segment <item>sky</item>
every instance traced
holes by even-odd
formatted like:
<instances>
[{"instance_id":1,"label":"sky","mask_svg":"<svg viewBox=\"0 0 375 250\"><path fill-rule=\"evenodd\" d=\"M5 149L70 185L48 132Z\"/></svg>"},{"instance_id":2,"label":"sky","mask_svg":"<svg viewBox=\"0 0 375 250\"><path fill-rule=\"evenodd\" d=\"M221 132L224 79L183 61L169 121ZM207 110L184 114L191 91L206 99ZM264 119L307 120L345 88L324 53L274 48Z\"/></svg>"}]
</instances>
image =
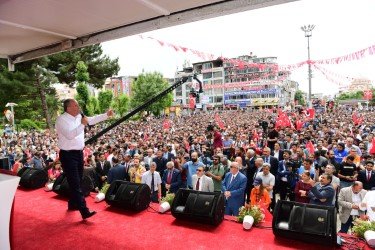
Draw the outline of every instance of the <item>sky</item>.
<instances>
[{"instance_id":1,"label":"sky","mask_svg":"<svg viewBox=\"0 0 375 250\"><path fill-rule=\"evenodd\" d=\"M293 64L307 60L307 39L301 29L303 25L314 24L315 28L310 39L310 46L311 60L327 59L346 55L368 47L375 44L375 30L370 23L374 23L375 0L301 0L295 2L268 7L200 21L153 31L141 34L145 37L149 36L162 41L219 56L234 57L247 54L251 52L259 57L276 56L280 65ZM161 46L154 40L141 38L137 35L102 43L104 52L112 58L119 57L119 62L121 69L118 75L138 75L143 70L147 72L154 71L160 72L166 77L173 77L177 69L181 70L185 60L194 63L203 60L191 53L177 52L168 46ZM339 81L343 84L349 84L351 78L366 78L375 83L375 55L371 56L366 54L365 59L332 65L320 65L339 76L335 82L330 81L318 71L313 69L312 88L312 93L323 93L327 95L332 95L338 92L339 88L336 82ZM301 91L308 92L308 80L307 65L292 71L290 79L298 82Z\"/></svg>"}]
</instances>

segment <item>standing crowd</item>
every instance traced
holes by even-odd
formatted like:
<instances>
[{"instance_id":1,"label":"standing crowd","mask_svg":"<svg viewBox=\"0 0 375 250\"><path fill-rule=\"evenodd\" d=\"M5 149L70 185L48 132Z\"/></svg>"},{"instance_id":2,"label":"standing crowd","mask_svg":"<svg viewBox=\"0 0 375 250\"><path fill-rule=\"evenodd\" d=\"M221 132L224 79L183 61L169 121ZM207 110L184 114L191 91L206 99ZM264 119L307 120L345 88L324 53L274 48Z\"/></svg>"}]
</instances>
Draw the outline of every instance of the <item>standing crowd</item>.
<instances>
[{"instance_id":1,"label":"standing crowd","mask_svg":"<svg viewBox=\"0 0 375 250\"><path fill-rule=\"evenodd\" d=\"M348 232L355 218L360 217L364 219L375 220L375 195L372 190L375 186L374 161L375 149L373 142L375 131L375 119L372 111L357 111L347 107L342 107L319 114L311 119L297 110L287 114L292 124L286 127L277 125L278 113L277 109L212 111L160 118L148 117L138 121L129 121L116 127L83 150L85 171L89 173L92 180L94 190L99 191L105 183L111 183L117 180L125 180L136 183L144 183L150 186L152 202L157 202L169 192L174 194L180 188L188 188L196 190L212 192L222 192L226 199L225 214L237 216L241 206L259 205L272 212L277 199L328 206L335 206L340 210L341 232ZM47 170L50 182L56 180L62 172L56 134L52 132L22 131L15 135L4 134L0 139L2 155L8 157L14 173L25 167L32 167ZM101 124L86 129L84 137L89 138L101 130L106 124ZM362 117L362 122L353 122L353 113ZM170 125L166 127L166 119Z\"/></svg>"}]
</instances>

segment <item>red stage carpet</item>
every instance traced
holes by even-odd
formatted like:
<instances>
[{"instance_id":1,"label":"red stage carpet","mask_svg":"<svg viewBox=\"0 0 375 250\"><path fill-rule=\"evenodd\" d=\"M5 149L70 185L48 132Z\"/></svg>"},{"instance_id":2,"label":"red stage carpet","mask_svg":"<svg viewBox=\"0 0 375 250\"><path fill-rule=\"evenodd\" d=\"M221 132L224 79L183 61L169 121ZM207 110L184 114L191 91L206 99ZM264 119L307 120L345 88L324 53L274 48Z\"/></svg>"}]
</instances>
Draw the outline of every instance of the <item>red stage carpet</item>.
<instances>
[{"instance_id":1,"label":"red stage carpet","mask_svg":"<svg viewBox=\"0 0 375 250\"><path fill-rule=\"evenodd\" d=\"M94 198L89 196L86 200L90 208L98 212L95 216L83 222L78 211L67 212L67 203L64 199L52 192L46 192L42 189L32 191L19 189L16 194L14 216L14 249L96 249L179 249L237 249L329 249L324 247L286 239L275 239L271 229L253 228L249 231L244 231L241 224L226 220L217 227L201 224L176 220L171 214L159 214L151 209L138 213L110 208L104 201L100 203L94 203ZM270 227L271 223L267 222L264 226Z\"/></svg>"}]
</instances>

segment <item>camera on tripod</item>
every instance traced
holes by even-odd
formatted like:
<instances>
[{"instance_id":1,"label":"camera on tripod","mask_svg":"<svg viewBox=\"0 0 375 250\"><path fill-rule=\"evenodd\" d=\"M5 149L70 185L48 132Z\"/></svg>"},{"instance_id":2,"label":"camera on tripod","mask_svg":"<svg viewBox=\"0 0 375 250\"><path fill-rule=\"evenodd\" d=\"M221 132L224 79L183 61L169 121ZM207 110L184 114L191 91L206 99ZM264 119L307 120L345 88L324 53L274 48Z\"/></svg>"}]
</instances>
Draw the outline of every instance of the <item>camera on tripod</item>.
<instances>
[{"instance_id":1,"label":"camera on tripod","mask_svg":"<svg viewBox=\"0 0 375 250\"><path fill-rule=\"evenodd\" d=\"M266 131L269 125L267 121L263 120L259 120L259 126L262 127L263 131Z\"/></svg>"}]
</instances>

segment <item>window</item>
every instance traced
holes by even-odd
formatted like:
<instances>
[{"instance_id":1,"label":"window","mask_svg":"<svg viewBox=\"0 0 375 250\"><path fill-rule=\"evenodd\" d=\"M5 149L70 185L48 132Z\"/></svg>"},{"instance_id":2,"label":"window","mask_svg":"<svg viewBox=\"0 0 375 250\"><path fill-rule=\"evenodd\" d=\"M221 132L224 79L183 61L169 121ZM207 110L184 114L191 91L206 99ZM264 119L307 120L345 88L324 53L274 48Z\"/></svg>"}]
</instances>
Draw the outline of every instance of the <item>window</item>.
<instances>
[{"instance_id":1,"label":"window","mask_svg":"<svg viewBox=\"0 0 375 250\"><path fill-rule=\"evenodd\" d=\"M223 102L223 97L221 96L216 96L215 98L217 103L219 103Z\"/></svg>"},{"instance_id":2,"label":"window","mask_svg":"<svg viewBox=\"0 0 375 250\"><path fill-rule=\"evenodd\" d=\"M203 73L203 79L208 79L212 78L212 72L207 72L209 73Z\"/></svg>"},{"instance_id":3,"label":"window","mask_svg":"<svg viewBox=\"0 0 375 250\"><path fill-rule=\"evenodd\" d=\"M204 69L211 69L212 67L212 63L204 63L202 67Z\"/></svg>"},{"instance_id":4,"label":"window","mask_svg":"<svg viewBox=\"0 0 375 250\"><path fill-rule=\"evenodd\" d=\"M213 74L213 78L217 78L222 77L222 72L220 71L218 72L214 72Z\"/></svg>"}]
</instances>

